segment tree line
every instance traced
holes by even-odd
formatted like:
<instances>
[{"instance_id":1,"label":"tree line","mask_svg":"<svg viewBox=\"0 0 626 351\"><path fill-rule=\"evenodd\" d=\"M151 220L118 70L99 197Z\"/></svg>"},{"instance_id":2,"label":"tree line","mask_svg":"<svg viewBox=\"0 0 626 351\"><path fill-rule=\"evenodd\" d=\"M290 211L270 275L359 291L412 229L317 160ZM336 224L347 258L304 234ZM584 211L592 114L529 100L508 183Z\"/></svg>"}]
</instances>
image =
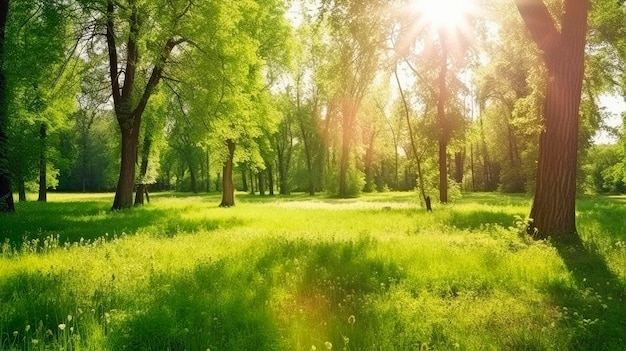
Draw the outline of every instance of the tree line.
<instances>
[{"instance_id":1,"label":"tree line","mask_svg":"<svg viewBox=\"0 0 626 351\"><path fill-rule=\"evenodd\" d=\"M38 200L45 201L48 188L69 191L115 191L112 208L117 210L143 204L150 190L222 191L221 207L235 205L234 190L261 194L324 193L340 197L354 197L363 192L417 189L422 202L429 198L445 204L466 191L526 192L535 194L530 216L541 237L575 238L575 195L587 191L623 191L624 184L623 146L593 146L592 137L603 125L608 113L597 102L606 92L626 96L625 7L615 0L485 0L473 3L455 18L455 23L443 25L429 18L419 0L321 0L317 1L247 0L234 2L178 0L61 0L51 1L1 0L0 15L0 210L13 212L13 190L23 202L28 191L38 191Z\"/></svg>"}]
</instances>

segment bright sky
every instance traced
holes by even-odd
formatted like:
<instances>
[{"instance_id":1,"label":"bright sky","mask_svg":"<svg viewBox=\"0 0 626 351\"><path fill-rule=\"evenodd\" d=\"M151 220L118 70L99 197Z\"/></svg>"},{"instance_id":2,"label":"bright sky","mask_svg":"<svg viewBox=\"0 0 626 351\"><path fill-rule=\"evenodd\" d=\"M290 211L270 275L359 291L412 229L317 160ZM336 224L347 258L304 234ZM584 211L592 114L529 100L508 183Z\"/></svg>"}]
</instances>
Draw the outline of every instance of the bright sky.
<instances>
[{"instance_id":1,"label":"bright sky","mask_svg":"<svg viewBox=\"0 0 626 351\"><path fill-rule=\"evenodd\" d=\"M612 115L604 121L608 127L620 127L622 123L621 116L626 110L626 103L623 97L615 95L605 95L601 97L599 102L600 106L605 108ZM594 143L599 144L605 144L616 143L617 141L616 137L604 131L599 131L594 137Z\"/></svg>"}]
</instances>

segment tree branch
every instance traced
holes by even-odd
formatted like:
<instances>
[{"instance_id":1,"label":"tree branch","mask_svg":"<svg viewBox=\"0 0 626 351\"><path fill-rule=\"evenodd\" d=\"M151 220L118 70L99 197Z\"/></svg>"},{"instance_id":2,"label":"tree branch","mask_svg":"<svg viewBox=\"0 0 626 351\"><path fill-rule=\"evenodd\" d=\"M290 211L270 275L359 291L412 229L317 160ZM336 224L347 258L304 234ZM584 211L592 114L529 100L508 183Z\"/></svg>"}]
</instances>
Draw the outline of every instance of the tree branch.
<instances>
[{"instance_id":1,"label":"tree branch","mask_svg":"<svg viewBox=\"0 0 626 351\"><path fill-rule=\"evenodd\" d=\"M116 43L114 21L114 4L112 0L107 0L107 9L106 13L107 17L106 28L106 39L108 48L109 64L109 70L111 82L112 93L114 101L114 105L118 107L120 100L120 90L118 76L118 60Z\"/></svg>"},{"instance_id":2,"label":"tree branch","mask_svg":"<svg viewBox=\"0 0 626 351\"><path fill-rule=\"evenodd\" d=\"M553 65L553 57L558 55L562 48L560 34L556 28L554 21L543 1L544 0L515 0L515 3L533 39L543 53L544 60L550 70Z\"/></svg>"}]
</instances>

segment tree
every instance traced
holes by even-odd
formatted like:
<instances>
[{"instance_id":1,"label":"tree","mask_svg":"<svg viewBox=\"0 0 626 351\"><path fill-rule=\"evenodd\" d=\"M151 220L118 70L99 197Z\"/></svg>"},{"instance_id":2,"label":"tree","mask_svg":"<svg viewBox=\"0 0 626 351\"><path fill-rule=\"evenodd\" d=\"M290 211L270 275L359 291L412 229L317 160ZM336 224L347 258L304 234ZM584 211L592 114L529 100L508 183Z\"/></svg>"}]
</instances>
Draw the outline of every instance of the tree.
<instances>
[{"instance_id":1,"label":"tree","mask_svg":"<svg viewBox=\"0 0 626 351\"><path fill-rule=\"evenodd\" d=\"M545 3L541 0L515 0L518 9L533 39L541 51L549 79L547 84L546 97L543 114L545 126L539 140L539 154L535 193L530 215L533 221L531 226L537 230L537 237L542 238L553 237L561 241L570 242L578 239L575 221L575 207L579 109L580 105L583 77L588 13L590 4L590 0L565 0L560 23L560 31Z\"/></svg>"},{"instance_id":2,"label":"tree","mask_svg":"<svg viewBox=\"0 0 626 351\"><path fill-rule=\"evenodd\" d=\"M142 117L150 98L162 77L173 49L187 40L179 34L181 19L191 10L192 2L181 3L168 1L162 3L163 7L139 0L130 0L124 5L116 1L108 0L98 8L105 21L110 85L115 113L121 133L121 159L119 177L112 209L119 210L133 206L133 191L135 183L135 171ZM157 29L157 33L149 33L148 28ZM151 9L160 13L150 13ZM161 21L157 25L151 21ZM151 72L144 76L142 72ZM168 12L169 16L161 15ZM122 42L123 37L127 38Z\"/></svg>"},{"instance_id":3,"label":"tree","mask_svg":"<svg viewBox=\"0 0 626 351\"><path fill-rule=\"evenodd\" d=\"M5 61L5 39L7 19L9 8L9 0L0 0L0 213L7 212L14 212L15 210L12 191L10 181L10 176L8 164L8 150L7 127L8 118L7 113L8 109L6 88Z\"/></svg>"},{"instance_id":4,"label":"tree","mask_svg":"<svg viewBox=\"0 0 626 351\"><path fill-rule=\"evenodd\" d=\"M381 55L387 23L386 18L382 16L384 5L378 1L334 0L323 1L323 12L328 14L328 18L331 31L331 40L329 51L334 53L331 64L327 67L328 82L333 82L329 77L334 77L333 92L341 117L341 149L339 165L337 196L344 198L355 195L348 190L350 186L348 177L356 171L349 172L351 166L350 161L354 143L357 118L361 104L368 92L369 87L375 78Z\"/></svg>"}]
</instances>

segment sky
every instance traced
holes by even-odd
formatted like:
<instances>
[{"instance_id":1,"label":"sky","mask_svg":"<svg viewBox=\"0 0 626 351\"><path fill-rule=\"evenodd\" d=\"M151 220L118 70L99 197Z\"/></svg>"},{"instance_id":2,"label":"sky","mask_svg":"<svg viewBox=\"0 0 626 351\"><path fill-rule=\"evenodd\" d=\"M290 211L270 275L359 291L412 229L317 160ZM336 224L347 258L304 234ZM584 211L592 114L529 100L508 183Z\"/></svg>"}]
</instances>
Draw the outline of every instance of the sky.
<instances>
[{"instance_id":1,"label":"sky","mask_svg":"<svg viewBox=\"0 0 626 351\"><path fill-rule=\"evenodd\" d=\"M610 113L610 117L605 120L605 124L610 127L620 127L622 123L621 115L626 112L626 105L625 98L617 95L605 95L600 97L599 102L600 106L605 108ZM617 142L617 137L609 134L605 131L599 131L594 137L594 143L599 144L613 144Z\"/></svg>"}]
</instances>

